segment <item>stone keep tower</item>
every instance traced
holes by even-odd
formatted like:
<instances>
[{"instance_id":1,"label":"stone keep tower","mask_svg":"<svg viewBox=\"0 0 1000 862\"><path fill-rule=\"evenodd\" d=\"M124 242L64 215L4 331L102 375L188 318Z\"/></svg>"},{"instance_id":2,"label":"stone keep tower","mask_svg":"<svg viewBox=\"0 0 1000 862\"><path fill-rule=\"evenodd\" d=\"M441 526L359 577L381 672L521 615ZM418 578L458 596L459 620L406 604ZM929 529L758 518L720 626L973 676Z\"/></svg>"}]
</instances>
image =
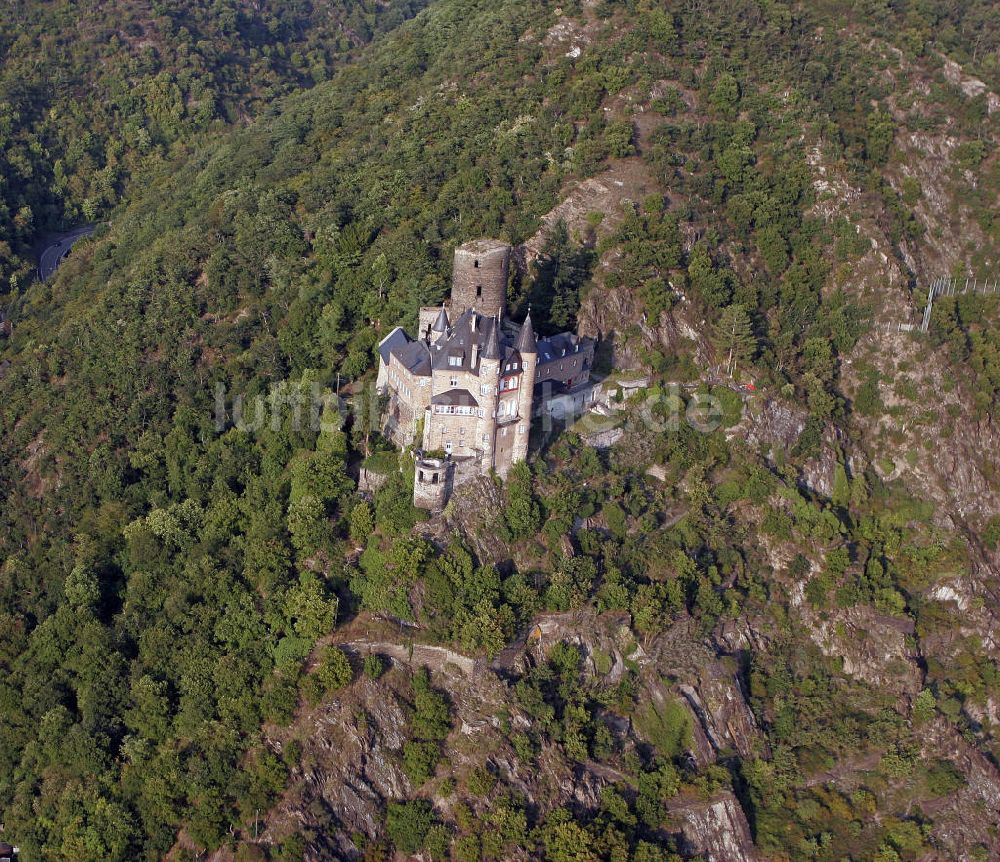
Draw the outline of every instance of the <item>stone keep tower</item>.
<instances>
[{"instance_id":1,"label":"stone keep tower","mask_svg":"<svg viewBox=\"0 0 1000 862\"><path fill-rule=\"evenodd\" d=\"M510 245L499 240L481 239L459 246L455 251L451 300L451 319L455 320L467 309L473 308L482 315L502 319L506 311L506 293L512 249Z\"/></svg>"}]
</instances>

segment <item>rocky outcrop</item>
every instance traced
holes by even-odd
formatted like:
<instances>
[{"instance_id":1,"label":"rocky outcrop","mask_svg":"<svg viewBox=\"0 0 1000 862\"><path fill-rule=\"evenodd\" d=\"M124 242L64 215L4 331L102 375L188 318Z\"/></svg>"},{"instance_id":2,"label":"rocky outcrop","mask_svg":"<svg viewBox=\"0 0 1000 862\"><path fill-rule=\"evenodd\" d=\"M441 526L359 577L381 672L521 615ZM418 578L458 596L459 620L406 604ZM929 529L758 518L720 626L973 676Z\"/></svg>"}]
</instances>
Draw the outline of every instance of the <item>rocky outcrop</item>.
<instances>
[{"instance_id":1,"label":"rocky outcrop","mask_svg":"<svg viewBox=\"0 0 1000 862\"><path fill-rule=\"evenodd\" d=\"M744 692L737 661L734 657L717 655L715 646L698 637L687 621L681 621L649 646L649 663L661 674L675 680L677 691L688 705L700 729L712 748L712 759L722 751L734 751L745 757L757 752L763 744L763 738Z\"/></svg>"},{"instance_id":2,"label":"rocky outcrop","mask_svg":"<svg viewBox=\"0 0 1000 862\"><path fill-rule=\"evenodd\" d=\"M397 643L360 639L337 644L345 651L362 656L373 654L391 659L394 663L416 667L423 666L433 671L443 672L452 668L470 677L476 673L481 663L470 657L447 648L433 645L419 644L404 645Z\"/></svg>"},{"instance_id":3,"label":"rocky outcrop","mask_svg":"<svg viewBox=\"0 0 1000 862\"><path fill-rule=\"evenodd\" d=\"M678 688L694 713L716 753L729 749L734 750L743 758L752 756L755 743L761 738L757 723L748 705L738 680L724 676L708 676L699 687L683 684Z\"/></svg>"},{"instance_id":4,"label":"rocky outcrop","mask_svg":"<svg viewBox=\"0 0 1000 862\"><path fill-rule=\"evenodd\" d=\"M870 606L862 605L814 616L803 603L800 608L806 619L811 638L826 655L840 659L844 673L885 690L914 695L921 687L921 673L916 663L917 655L912 643L914 628L913 619L879 614Z\"/></svg>"},{"instance_id":5,"label":"rocky outcrop","mask_svg":"<svg viewBox=\"0 0 1000 862\"><path fill-rule=\"evenodd\" d=\"M751 449L760 451L773 460L778 451L788 451L794 447L805 427L808 416L806 411L787 402L770 399L757 402L751 402L743 417L742 421L727 432L728 439L742 438Z\"/></svg>"},{"instance_id":6,"label":"rocky outcrop","mask_svg":"<svg viewBox=\"0 0 1000 862\"><path fill-rule=\"evenodd\" d=\"M824 435L817 454L805 462L802 467L800 481L803 486L813 493L828 499L832 497L836 475L837 466L840 462L839 454L845 442L841 430L833 428L828 428Z\"/></svg>"},{"instance_id":7,"label":"rocky outcrop","mask_svg":"<svg viewBox=\"0 0 1000 862\"><path fill-rule=\"evenodd\" d=\"M476 475L460 483L456 482L456 487L442 514L426 524L421 531L443 546L455 532L462 536L476 556L485 565L498 563L510 558L510 550L503 538L500 528L503 506L503 496L500 486L492 477Z\"/></svg>"},{"instance_id":8,"label":"rocky outcrop","mask_svg":"<svg viewBox=\"0 0 1000 862\"><path fill-rule=\"evenodd\" d=\"M991 114L1000 109L1000 96L989 90L984 82L965 73L962 67L956 62L948 58L943 58L943 71L945 79L950 83L958 87L967 98L975 98L985 93L988 112Z\"/></svg>"},{"instance_id":9,"label":"rocky outcrop","mask_svg":"<svg viewBox=\"0 0 1000 862\"><path fill-rule=\"evenodd\" d=\"M943 758L948 760L965 776L966 784L947 796L924 803L921 807L934 821L932 836L941 853L934 860L1000 859L1000 838L994 826L997 814L1000 810L1000 773L994 763L966 741L956 728L943 719L937 719L925 731L923 756L929 759ZM972 856L973 852L981 853L984 849L988 855Z\"/></svg>"},{"instance_id":10,"label":"rocky outcrop","mask_svg":"<svg viewBox=\"0 0 1000 862\"><path fill-rule=\"evenodd\" d=\"M303 747L301 774L293 777L291 788L270 818L270 826L262 837L266 842L278 841L290 832L310 827L309 831L320 836L322 845L311 848L311 858L353 858L357 851L349 837L353 831L374 837L380 834L384 823L383 800L404 798L411 789L408 780L398 764L398 755L405 741L406 715L396 697L387 697L385 688L367 680L361 680L346 696L327 703L312 717L310 733Z\"/></svg>"},{"instance_id":11,"label":"rocky outcrop","mask_svg":"<svg viewBox=\"0 0 1000 862\"><path fill-rule=\"evenodd\" d=\"M612 447L623 439L625 435L625 429L621 427L611 427L585 435L581 438L586 445L598 449L607 449Z\"/></svg>"},{"instance_id":12,"label":"rocky outcrop","mask_svg":"<svg viewBox=\"0 0 1000 862\"><path fill-rule=\"evenodd\" d=\"M735 796L727 790L709 800L675 801L668 806L671 818L678 826L682 848L686 854L699 856L707 862L758 862L759 859L745 814Z\"/></svg>"}]
</instances>

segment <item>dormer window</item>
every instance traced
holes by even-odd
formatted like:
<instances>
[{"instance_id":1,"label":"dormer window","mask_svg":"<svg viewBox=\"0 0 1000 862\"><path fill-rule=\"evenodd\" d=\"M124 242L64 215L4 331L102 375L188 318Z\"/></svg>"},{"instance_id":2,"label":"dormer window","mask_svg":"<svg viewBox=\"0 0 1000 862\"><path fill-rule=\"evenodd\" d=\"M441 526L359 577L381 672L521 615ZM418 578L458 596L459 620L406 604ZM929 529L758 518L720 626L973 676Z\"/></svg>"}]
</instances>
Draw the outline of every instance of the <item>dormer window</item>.
<instances>
[{"instance_id":1,"label":"dormer window","mask_svg":"<svg viewBox=\"0 0 1000 862\"><path fill-rule=\"evenodd\" d=\"M460 367L462 364L462 356L458 355L449 355L448 360L449 366L454 367Z\"/></svg>"}]
</instances>

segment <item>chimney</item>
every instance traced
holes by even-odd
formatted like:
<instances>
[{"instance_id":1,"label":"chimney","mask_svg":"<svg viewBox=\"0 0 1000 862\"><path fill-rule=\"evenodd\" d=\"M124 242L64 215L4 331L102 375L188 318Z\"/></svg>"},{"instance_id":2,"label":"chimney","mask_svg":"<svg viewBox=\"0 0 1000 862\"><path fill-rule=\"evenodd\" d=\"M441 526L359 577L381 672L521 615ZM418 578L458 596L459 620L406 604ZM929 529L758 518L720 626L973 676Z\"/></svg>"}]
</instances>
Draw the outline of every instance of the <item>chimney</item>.
<instances>
[{"instance_id":1,"label":"chimney","mask_svg":"<svg viewBox=\"0 0 1000 862\"><path fill-rule=\"evenodd\" d=\"M471 357L470 366L473 370L477 365L479 354L479 347L478 343L473 343L471 349Z\"/></svg>"}]
</instances>

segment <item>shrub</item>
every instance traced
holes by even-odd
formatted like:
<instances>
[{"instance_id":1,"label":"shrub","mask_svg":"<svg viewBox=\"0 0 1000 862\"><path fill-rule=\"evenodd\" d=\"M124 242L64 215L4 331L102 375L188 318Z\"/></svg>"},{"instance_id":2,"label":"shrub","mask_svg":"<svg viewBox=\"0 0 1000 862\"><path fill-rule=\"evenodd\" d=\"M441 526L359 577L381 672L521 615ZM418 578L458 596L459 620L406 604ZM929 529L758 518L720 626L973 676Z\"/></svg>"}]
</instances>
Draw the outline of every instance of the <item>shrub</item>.
<instances>
[{"instance_id":1,"label":"shrub","mask_svg":"<svg viewBox=\"0 0 1000 862\"><path fill-rule=\"evenodd\" d=\"M435 819L429 802L424 799L402 802L390 802L388 806L386 825L389 836L397 850L412 855L421 849L430 830L435 824Z\"/></svg>"},{"instance_id":2,"label":"shrub","mask_svg":"<svg viewBox=\"0 0 1000 862\"><path fill-rule=\"evenodd\" d=\"M480 798L484 797L492 790L496 783L496 778L484 767L480 766L473 769L468 776L466 782L469 793L474 797Z\"/></svg>"},{"instance_id":3,"label":"shrub","mask_svg":"<svg viewBox=\"0 0 1000 862\"><path fill-rule=\"evenodd\" d=\"M340 649L336 647L326 647L322 652L319 664L316 670L315 674L326 692L330 692L347 686L353 680L353 670L346 654Z\"/></svg>"},{"instance_id":4,"label":"shrub","mask_svg":"<svg viewBox=\"0 0 1000 862\"><path fill-rule=\"evenodd\" d=\"M440 750L436 743L410 740L403 744L403 769L407 776L414 785L421 785L432 777L440 757Z\"/></svg>"},{"instance_id":5,"label":"shrub","mask_svg":"<svg viewBox=\"0 0 1000 862\"><path fill-rule=\"evenodd\" d=\"M297 675L292 675L277 673L269 678L265 684L261 701L262 714L266 720L275 724L284 726L290 723L294 716L298 700Z\"/></svg>"},{"instance_id":6,"label":"shrub","mask_svg":"<svg viewBox=\"0 0 1000 862\"><path fill-rule=\"evenodd\" d=\"M1000 541L1000 516L993 516L987 523L982 535L983 541L992 549L996 549Z\"/></svg>"},{"instance_id":7,"label":"shrub","mask_svg":"<svg viewBox=\"0 0 1000 862\"><path fill-rule=\"evenodd\" d=\"M386 666L382 657L373 653L371 653L365 656L363 663L363 671L367 677L374 679L378 678L386 671Z\"/></svg>"},{"instance_id":8,"label":"shrub","mask_svg":"<svg viewBox=\"0 0 1000 862\"><path fill-rule=\"evenodd\" d=\"M945 796L955 792L965 784L965 777L954 765L946 761L939 761L928 769L927 780L928 791L935 796Z\"/></svg>"},{"instance_id":9,"label":"shrub","mask_svg":"<svg viewBox=\"0 0 1000 862\"><path fill-rule=\"evenodd\" d=\"M440 743L449 733L451 726L449 705L445 697L431 688L429 674L426 668L420 668L413 677L414 701L414 711L411 723L411 739L403 745L403 769L412 782L419 785L431 778L441 756Z\"/></svg>"}]
</instances>

